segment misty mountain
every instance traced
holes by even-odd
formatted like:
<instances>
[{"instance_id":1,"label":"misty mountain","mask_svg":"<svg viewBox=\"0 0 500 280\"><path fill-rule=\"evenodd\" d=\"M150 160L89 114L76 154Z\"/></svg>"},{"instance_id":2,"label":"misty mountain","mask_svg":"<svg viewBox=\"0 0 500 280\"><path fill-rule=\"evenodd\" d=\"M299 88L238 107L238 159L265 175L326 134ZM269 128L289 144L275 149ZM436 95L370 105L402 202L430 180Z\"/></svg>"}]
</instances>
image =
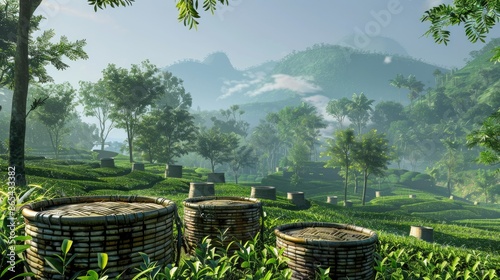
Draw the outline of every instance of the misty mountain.
<instances>
[{"instance_id":1,"label":"misty mountain","mask_svg":"<svg viewBox=\"0 0 500 280\"><path fill-rule=\"evenodd\" d=\"M301 98L312 99L316 102L322 102L346 96L350 97L354 93L364 92L368 97L377 101L384 100L402 100L407 102L406 93L403 89L399 90L390 85L389 80L394 78L397 74L414 75L428 87L433 87L435 82L433 73L437 68L444 73L448 70L405 56L381 53L375 53L337 45L319 44L302 51L294 51L279 61L271 61L242 70L235 69L226 54L219 52L208 55L203 61L189 60L181 61L165 68L176 76L184 80L184 86L193 98L193 109L210 110L227 108L234 104L240 104L271 102L283 103L284 100Z\"/></svg>"},{"instance_id":2,"label":"misty mountain","mask_svg":"<svg viewBox=\"0 0 500 280\"><path fill-rule=\"evenodd\" d=\"M395 55L404 56L408 56L408 53L404 47L400 43L393 39L386 37L379 36L375 37L362 36L359 34L351 34L342 39L337 45L345 46L364 51L376 53L381 53Z\"/></svg>"}]
</instances>

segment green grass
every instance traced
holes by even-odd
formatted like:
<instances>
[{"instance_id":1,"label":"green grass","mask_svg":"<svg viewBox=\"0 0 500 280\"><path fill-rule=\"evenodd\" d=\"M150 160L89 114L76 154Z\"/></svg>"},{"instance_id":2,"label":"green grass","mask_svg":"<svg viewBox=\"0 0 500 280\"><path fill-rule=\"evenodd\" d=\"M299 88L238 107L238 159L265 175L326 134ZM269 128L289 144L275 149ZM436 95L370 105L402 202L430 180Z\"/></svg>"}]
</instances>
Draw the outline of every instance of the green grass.
<instances>
[{"instance_id":1,"label":"green grass","mask_svg":"<svg viewBox=\"0 0 500 280\"><path fill-rule=\"evenodd\" d=\"M267 217L266 222L266 239L268 244L275 244L273 228L278 225L295 222L317 221L352 224L372 229L379 234L381 243L381 258L393 261L397 252L406 258L405 264L384 266L385 271L379 271L380 275L404 273L407 279L420 279L414 273L423 273L422 263L426 258L429 262L429 253L442 254L438 258L432 259L434 265L453 262L456 257L460 258L458 265L463 267L462 272L469 268L465 260L468 255L480 261L485 268L490 268L486 262L500 261L500 210L497 206L485 205L475 206L471 203L457 199L451 201L439 188L429 192L396 183L371 184L375 188L369 188L367 206L360 206L360 194L353 193L353 187L349 185L348 198L354 202L354 208L340 207L343 197L343 181L328 182L312 181L293 187L278 173L263 179L262 184L277 187L277 201L262 200ZM130 163L124 159L117 161L117 168L96 168L96 162L54 161L28 163L29 170L36 172L28 177L31 183L36 183L51 191L55 195L140 195L164 197L177 203L181 217L183 212L182 202L188 197L189 182L206 180L206 170L191 168L183 168L184 178L164 178L164 165L145 163L146 171L130 172ZM226 196L250 197L250 186L259 185L254 182L246 182L242 184L216 184L216 196ZM408 236L411 227L415 225L429 226L434 229L434 244L429 244ZM298 208L285 198L288 191L304 191L309 202L307 208ZM338 195L339 206L326 203L327 195ZM442 273L443 278L449 271L443 268L443 271L432 271L434 276ZM375 190L382 191L382 197L374 198ZM408 194L416 194L418 198L412 199L408 198Z\"/></svg>"}]
</instances>

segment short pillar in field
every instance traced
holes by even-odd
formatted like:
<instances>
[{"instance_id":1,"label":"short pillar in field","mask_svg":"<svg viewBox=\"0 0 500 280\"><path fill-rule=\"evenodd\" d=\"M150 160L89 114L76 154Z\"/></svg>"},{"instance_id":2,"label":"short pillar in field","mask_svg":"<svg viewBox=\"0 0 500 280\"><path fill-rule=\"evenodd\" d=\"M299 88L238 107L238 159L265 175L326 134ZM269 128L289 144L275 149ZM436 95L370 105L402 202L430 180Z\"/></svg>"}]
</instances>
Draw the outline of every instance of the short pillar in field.
<instances>
[{"instance_id":1,"label":"short pillar in field","mask_svg":"<svg viewBox=\"0 0 500 280\"><path fill-rule=\"evenodd\" d=\"M344 206L348 208L351 208L353 206L353 202L350 200L348 200L344 202Z\"/></svg>"},{"instance_id":2,"label":"short pillar in field","mask_svg":"<svg viewBox=\"0 0 500 280\"><path fill-rule=\"evenodd\" d=\"M411 199L415 199L417 196L414 194L410 194L409 197Z\"/></svg>"},{"instance_id":3,"label":"short pillar in field","mask_svg":"<svg viewBox=\"0 0 500 280\"><path fill-rule=\"evenodd\" d=\"M208 173L207 176L207 182L220 183L225 183L225 174L223 173Z\"/></svg>"},{"instance_id":4,"label":"short pillar in field","mask_svg":"<svg viewBox=\"0 0 500 280\"><path fill-rule=\"evenodd\" d=\"M132 165L132 171L145 171L145 168L144 163L140 163L134 162Z\"/></svg>"},{"instance_id":5,"label":"short pillar in field","mask_svg":"<svg viewBox=\"0 0 500 280\"><path fill-rule=\"evenodd\" d=\"M410 236L413 236L419 239L432 243L433 241L433 229L432 227L418 226L411 226L410 232Z\"/></svg>"},{"instance_id":6,"label":"short pillar in field","mask_svg":"<svg viewBox=\"0 0 500 280\"><path fill-rule=\"evenodd\" d=\"M251 198L258 198L265 199L276 200L276 188L272 186L255 186L251 188Z\"/></svg>"},{"instance_id":7,"label":"short pillar in field","mask_svg":"<svg viewBox=\"0 0 500 280\"><path fill-rule=\"evenodd\" d=\"M102 158L101 161L101 168L107 167L114 168L115 166L114 159L112 158Z\"/></svg>"},{"instance_id":8,"label":"short pillar in field","mask_svg":"<svg viewBox=\"0 0 500 280\"><path fill-rule=\"evenodd\" d=\"M381 197L382 195L381 191L376 191L375 196L377 197Z\"/></svg>"},{"instance_id":9,"label":"short pillar in field","mask_svg":"<svg viewBox=\"0 0 500 280\"><path fill-rule=\"evenodd\" d=\"M287 195L287 199L291 201L294 205L298 205L298 206L307 204L306 203L304 193L305 192L288 192Z\"/></svg>"},{"instance_id":10,"label":"short pillar in field","mask_svg":"<svg viewBox=\"0 0 500 280\"><path fill-rule=\"evenodd\" d=\"M450 195L449 199L452 200L454 200L454 196L452 195Z\"/></svg>"},{"instance_id":11,"label":"short pillar in field","mask_svg":"<svg viewBox=\"0 0 500 280\"><path fill-rule=\"evenodd\" d=\"M210 196L215 196L215 192L214 183L212 182L190 182L189 198L197 197Z\"/></svg>"},{"instance_id":12,"label":"short pillar in field","mask_svg":"<svg viewBox=\"0 0 500 280\"><path fill-rule=\"evenodd\" d=\"M165 174L165 178L182 178L183 173L182 172L182 165L168 165L170 164L166 165Z\"/></svg>"},{"instance_id":13,"label":"short pillar in field","mask_svg":"<svg viewBox=\"0 0 500 280\"><path fill-rule=\"evenodd\" d=\"M327 196L327 203L328 203L332 204L337 205L338 201L338 197L336 196Z\"/></svg>"}]
</instances>

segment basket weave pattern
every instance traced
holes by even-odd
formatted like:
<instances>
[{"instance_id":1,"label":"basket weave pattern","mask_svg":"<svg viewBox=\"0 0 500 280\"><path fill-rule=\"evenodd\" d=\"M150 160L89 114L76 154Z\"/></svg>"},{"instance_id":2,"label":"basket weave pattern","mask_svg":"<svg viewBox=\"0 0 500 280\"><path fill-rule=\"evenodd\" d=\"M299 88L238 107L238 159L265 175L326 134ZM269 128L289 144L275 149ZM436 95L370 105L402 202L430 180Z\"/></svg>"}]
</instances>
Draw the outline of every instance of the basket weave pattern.
<instances>
[{"instance_id":1,"label":"basket weave pattern","mask_svg":"<svg viewBox=\"0 0 500 280\"><path fill-rule=\"evenodd\" d=\"M314 279L315 273L318 267L326 268L330 267L330 277L333 279L373 279L374 275L373 262L374 264L374 255L378 238L375 232L364 228L348 225L329 223L301 223L289 224L280 226L275 229L276 241L276 247L285 249L284 255L291 260L288 263L289 268L292 269L292 279Z\"/></svg>"},{"instance_id":2,"label":"basket weave pattern","mask_svg":"<svg viewBox=\"0 0 500 280\"><path fill-rule=\"evenodd\" d=\"M89 196L87 197L72 197L46 200L24 206L22 211L26 224L26 234L33 238L26 243L32 246L27 251L27 262L38 279L63 279L45 262L44 257L51 257L56 254L61 254L61 244L64 239L69 239L74 242L69 254L77 256L70 266L67 275L72 275L76 272L82 270L86 271L90 269L98 270L97 263L97 253L107 253L109 257L107 273L112 278L130 267L137 267L143 262L139 252L147 253L152 260L169 263L173 261L173 224L176 207L174 202L161 198L157 198L134 196ZM123 273L122 279L131 278L131 273Z\"/></svg>"},{"instance_id":3,"label":"basket weave pattern","mask_svg":"<svg viewBox=\"0 0 500 280\"><path fill-rule=\"evenodd\" d=\"M238 241L245 242L252 239L261 229L260 218L262 205L260 201L251 198L229 197L197 197L184 200L184 232L185 240L191 254L205 236L216 240L219 235L227 229L224 242L220 244L226 248L231 241ZM235 245L230 248L230 253L239 248Z\"/></svg>"}]
</instances>

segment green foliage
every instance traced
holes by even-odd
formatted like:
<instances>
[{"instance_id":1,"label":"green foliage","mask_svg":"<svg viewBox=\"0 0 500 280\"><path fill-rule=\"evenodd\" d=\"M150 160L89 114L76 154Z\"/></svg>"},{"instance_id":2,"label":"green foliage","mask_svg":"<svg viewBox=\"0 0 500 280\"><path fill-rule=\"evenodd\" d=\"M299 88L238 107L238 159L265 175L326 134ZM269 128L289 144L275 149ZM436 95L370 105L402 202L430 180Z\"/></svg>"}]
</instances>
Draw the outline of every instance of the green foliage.
<instances>
[{"instance_id":1,"label":"green foliage","mask_svg":"<svg viewBox=\"0 0 500 280\"><path fill-rule=\"evenodd\" d=\"M338 99L333 99L329 101L326 108L326 112L335 118L335 119L339 124L341 129L343 126L343 122L345 118L348 115L349 111L349 107L351 102L348 98L344 97L343 98L336 100Z\"/></svg>"},{"instance_id":2,"label":"green foliage","mask_svg":"<svg viewBox=\"0 0 500 280\"><path fill-rule=\"evenodd\" d=\"M375 279L483 279L498 279L495 264L497 260L491 259L489 255L483 255L477 252L460 252L438 245L426 244L422 242L408 240L404 240L395 238L382 238L382 244L379 248L380 258L376 259L375 271L377 271Z\"/></svg>"},{"instance_id":3,"label":"green foliage","mask_svg":"<svg viewBox=\"0 0 500 280\"><path fill-rule=\"evenodd\" d=\"M92 116L97 118L99 127L99 138L101 145L101 150L105 150L104 149L105 142L110 132L114 127L114 122L110 118L112 104L107 101L105 96L107 92L104 84L102 80L97 81L96 83L80 81L79 84L79 94L80 98L79 103L84 106L84 114L87 116Z\"/></svg>"},{"instance_id":4,"label":"green foliage","mask_svg":"<svg viewBox=\"0 0 500 280\"><path fill-rule=\"evenodd\" d=\"M474 43L478 41L484 42L489 31L500 19L500 2L493 0L488 0L484 1L480 0L463 1L459 0L454 0L452 4L441 4L426 11L421 20L430 22L431 25L425 35L431 35L437 43L442 43L447 44L449 41L450 31L446 29L449 26L464 24L465 33L470 41ZM500 48L496 48L492 60L498 62L500 55Z\"/></svg>"},{"instance_id":5,"label":"green foliage","mask_svg":"<svg viewBox=\"0 0 500 280\"><path fill-rule=\"evenodd\" d=\"M326 167L332 167L343 168L345 172L340 172L345 179L344 190L344 202L347 201L347 189L348 185L349 169L352 164L351 154L353 149L355 145L355 141L354 130L350 129L344 130L337 130L334 135L334 139L328 139L326 151L320 155L330 157L325 166Z\"/></svg>"},{"instance_id":6,"label":"green foliage","mask_svg":"<svg viewBox=\"0 0 500 280\"><path fill-rule=\"evenodd\" d=\"M219 129L213 127L213 128L201 131L197 137L196 144L196 151L204 158L210 160L212 172L215 172L215 165L223 163L230 161L232 152L237 148L239 140L235 133L221 133Z\"/></svg>"},{"instance_id":7,"label":"green foliage","mask_svg":"<svg viewBox=\"0 0 500 280\"><path fill-rule=\"evenodd\" d=\"M127 133L127 140L129 151L130 162L133 162L133 143L140 118L146 111L164 92L165 88L159 75L161 70L147 60L138 65L131 65L131 69L120 68L113 64L109 64L103 71L103 76L102 80L107 93L106 96L107 101L113 104L110 117L116 124L117 127L125 129Z\"/></svg>"},{"instance_id":8,"label":"green foliage","mask_svg":"<svg viewBox=\"0 0 500 280\"><path fill-rule=\"evenodd\" d=\"M34 114L39 121L44 125L45 125L49 134L53 150L56 158L58 158L64 136L69 133L69 129L67 125L74 111L73 98L75 91L69 83L63 84L55 84L43 87L36 87L33 91L33 96L38 97L45 96L43 101L34 112ZM33 110L38 106L32 107ZM29 114L31 110L27 113Z\"/></svg>"},{"instance_id":9,"label":"green foliage","mask_svg":"<svg viewBox=\"0 0 500 280\"><path fill-rule=\"evenodd\" d=\"M54 42L55 32L50 29L38 34L36 38L30 38L29 42L30 68L29 74L30 80L42 83L51 82L52 78L48 74L45 68L50 64L60 71L69 67L63 60L65 57L71 60L84 59L88 58L87 54L82 50L86 44L85 40L78 40L74 42L70 42L66 36L61 36L59 42ZM0 3L0 38L0 52L3 54L0 57L0 86L6 86L13 89L14 81L14 59L16 48L16 36L19 6L18 1L12 0L7 0ZM42 16L33 16L30 21L30 35L40 30L40 22L44 19Z\"/></svg>"},{"instance_id":10,"label":"green foliage","mask_svg":"<svg viewBox=\"0 0 500 280\"><path fill-rule=\"evenodd\" d=\"M479 146L485 149L481 152L478 160L480 163L492 165L500 163L500 110L499 110L486 119L478 130L475 130L467 136L467 145L470 147Z\"/></svg>"},{"instance_id":11,"label":"green foliage","mask_svg":"<svg viewBox=\"0 0 500 280\"><path fill-rule=\"evenodd\" d=\"M347 115L349 119L352 123L355 128L357 128L358 135L360 135L362 130L366 125L370 118L370 114L372 110L371 106L375 100L370 100L362 93L358 94L354 93L351 101L348 105L348 110Z\"/></svg>"}]
</instances>

